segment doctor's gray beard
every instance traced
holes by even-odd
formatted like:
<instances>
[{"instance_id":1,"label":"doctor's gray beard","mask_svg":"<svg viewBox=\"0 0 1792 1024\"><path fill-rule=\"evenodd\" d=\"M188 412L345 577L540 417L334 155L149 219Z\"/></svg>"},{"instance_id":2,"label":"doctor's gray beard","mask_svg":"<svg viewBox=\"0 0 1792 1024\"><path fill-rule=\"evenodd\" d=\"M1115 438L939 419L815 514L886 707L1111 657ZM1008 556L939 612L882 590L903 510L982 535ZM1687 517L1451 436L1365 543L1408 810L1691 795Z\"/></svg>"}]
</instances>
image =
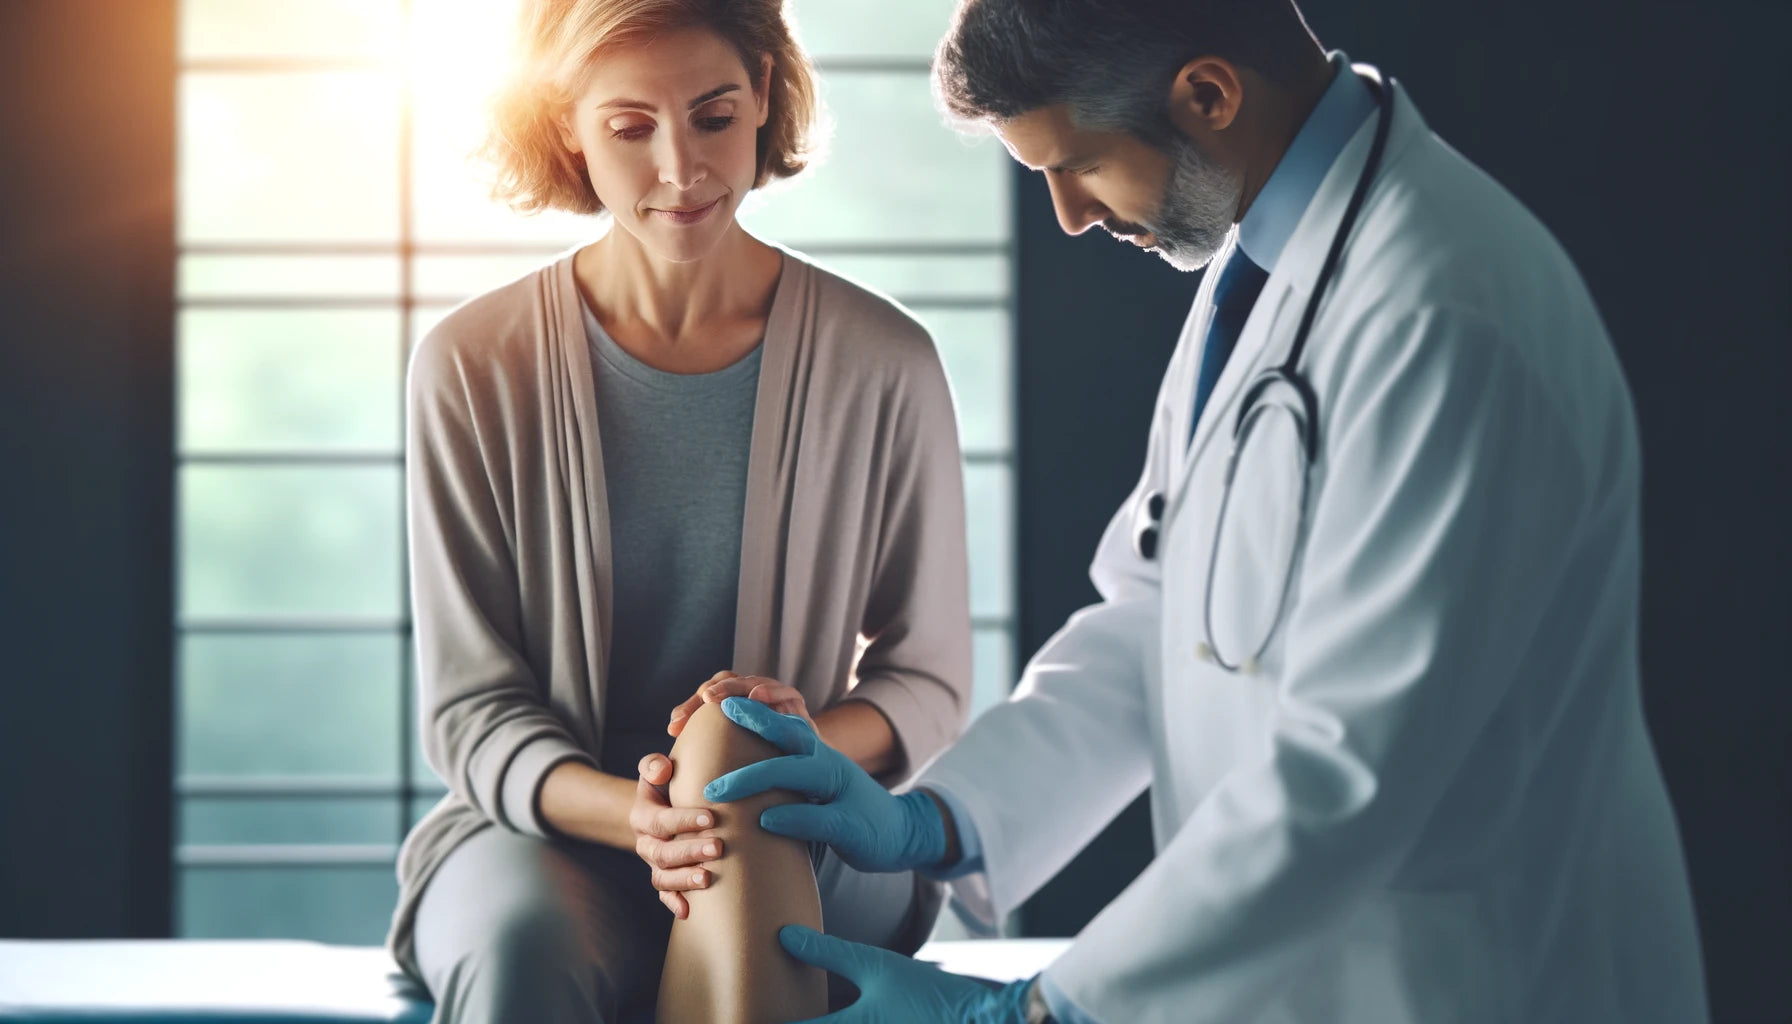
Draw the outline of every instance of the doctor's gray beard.
<instances>
[{"instance_id":1,"label":"doctor's gray beard","mask_svg":"<svg viewBox=\"0 0 1792 1024\"><path fill-rule=\"evenodd\" d=\"M1157 243L1152 248L1176 269L1186 272L1197 270L1208 264L1223 245L1232 226L1242 194L1242 177L1206 155L1193 141L1174 131L1170 141L1172 168L1160 209L1148 225Z\"/></svg>"}]
</instances>

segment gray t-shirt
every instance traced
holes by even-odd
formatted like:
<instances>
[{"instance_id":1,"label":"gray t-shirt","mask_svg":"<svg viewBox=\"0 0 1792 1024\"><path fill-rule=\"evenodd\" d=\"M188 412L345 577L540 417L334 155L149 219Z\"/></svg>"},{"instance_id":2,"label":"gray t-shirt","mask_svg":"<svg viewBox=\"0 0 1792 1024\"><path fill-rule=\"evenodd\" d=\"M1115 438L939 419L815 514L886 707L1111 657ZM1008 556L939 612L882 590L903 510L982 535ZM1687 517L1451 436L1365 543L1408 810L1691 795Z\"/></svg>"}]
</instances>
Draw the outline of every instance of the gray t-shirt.
<instances>
[{"instance_id":1,"label":"gray t-shirt","mask_svg":"<svg viewBox=\"0 0 1792 1024\"><path fill-rule=\"evenodd\" d=\"M653 751L668 752L673 741L666 733L669 712L715 672L731 667L747 473L762 346L728 367L706 374L673 374L650 367L630 356L605 332L587 306L584 319L592 353L610 519L614 602L601 764L607 772L633 778L640 758Z\"/></svg>"}]
</instances>

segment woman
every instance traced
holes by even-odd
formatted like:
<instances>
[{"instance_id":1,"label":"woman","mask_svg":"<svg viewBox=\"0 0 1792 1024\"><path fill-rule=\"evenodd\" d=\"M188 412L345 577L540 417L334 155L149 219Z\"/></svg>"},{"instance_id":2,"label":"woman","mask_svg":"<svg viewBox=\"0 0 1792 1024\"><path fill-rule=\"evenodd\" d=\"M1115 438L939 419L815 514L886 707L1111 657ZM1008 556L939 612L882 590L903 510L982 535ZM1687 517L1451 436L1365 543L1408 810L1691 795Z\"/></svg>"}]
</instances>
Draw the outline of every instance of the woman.
<instances>
[{"instance_id":1,"label":"woman","mask_svg":"<svg viewBox=\"0 0 1792 1024\"><path fill-rule=\"evenodd\" d=\"M680 890L736 883L725 842L707 831L702 809L668 807L670 714L739 693L812 717L823 738L893 785L957 736L967 711L970 647L962 483L950 393L928 334L892 303L745 233L734 214L749 190L798 171L815 104L810 65L790 36L778 0L543 0L525 12L523 70L502 97L490 146L502 195L519 208L608 212L614 226L600 241L457 309L418 346L409 381L408 469L414 603L424 749L451 792L412 832L400 855L401 898L389 942L396 957L437 999L439 1020L616 1020L619 1007L651 1004L671 920L689 909ZM829 932L908 951L920 944L938 907L937 888L911 876L859 876L829 855L814 866Z\"/></svg>"}]
</instances>

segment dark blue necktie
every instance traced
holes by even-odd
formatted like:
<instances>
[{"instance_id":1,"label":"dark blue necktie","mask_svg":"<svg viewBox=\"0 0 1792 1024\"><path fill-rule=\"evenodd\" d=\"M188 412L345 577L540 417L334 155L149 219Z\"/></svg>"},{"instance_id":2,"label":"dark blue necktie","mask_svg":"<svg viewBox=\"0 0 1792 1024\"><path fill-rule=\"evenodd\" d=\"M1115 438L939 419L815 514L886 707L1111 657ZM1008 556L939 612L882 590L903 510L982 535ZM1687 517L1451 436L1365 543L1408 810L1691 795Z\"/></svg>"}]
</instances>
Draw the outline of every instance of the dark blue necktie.
<instances>
[{"instance_id":1,"label":"dark blue necktie","mask_svg":"<svg viewBox=\"0 0 1792 1024\"><path fill-rule=\"evenodd\" d=\"M1269 275L1249 258L1240 247L1235 247L1220 274L1213 293L1213 309L1203 348L1196 388L1190 431L1191 438L1220 375L1236 344L1253 306Z\"/></svg>"}]
</instances>

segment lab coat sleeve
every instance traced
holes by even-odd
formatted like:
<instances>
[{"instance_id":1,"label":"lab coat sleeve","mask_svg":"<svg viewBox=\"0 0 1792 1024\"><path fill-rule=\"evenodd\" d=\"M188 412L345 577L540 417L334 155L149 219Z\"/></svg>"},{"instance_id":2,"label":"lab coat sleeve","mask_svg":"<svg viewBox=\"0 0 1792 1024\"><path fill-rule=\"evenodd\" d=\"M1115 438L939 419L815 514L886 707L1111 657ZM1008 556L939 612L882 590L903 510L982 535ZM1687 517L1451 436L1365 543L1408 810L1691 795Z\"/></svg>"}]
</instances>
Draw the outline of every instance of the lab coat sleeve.
<instances>
[{"instance_id":1,"label":"lab coat sleeve","mask_svg":"<svg viewBox=\"0 0 1792 1024\"><path fill-rule=\"evenodd\" d=\"M1250 1020L1338 925L1390 879L1505 693L1563 569L1588 490L1576 440L1515 347L1503 342L1495 325L1474 313L1425 308L1379 327L1372 321L1346 341L1347 364L1335 373L1308 538L1286 629L1286 655L1266 755L1223 777L1142 874L1096 918L1048 973L1057 989L1099 1021L1198 1023Z\"/></svg>"},{"instance_id":2,"label":"lab coat sleeve","mask_svg":"<svg viewBox=\"0 0 1792 1024\"><path fill-rule=\"evenodd\" d=\"M1157 563L1141 559L1133 551L1134 517L1152 488L1165 486L1150 466L1163 464L1169 419L1164 395L1160 395L1148 446L1146 473L1109 523L1098 548L1090 575L1102 600L1075 613L1030 661L1010 701L982 713L959 742L923 771L913 785L934 789L949 801L962 828L976 836L982 853L982 868L950 879L955 911L982 928L992 927L1047 881L1144 790L1149 781L1151 740L1144 689L1145 659L1154 657L1158 634L1159 574Z\"/></svg>"}]
</instances>

